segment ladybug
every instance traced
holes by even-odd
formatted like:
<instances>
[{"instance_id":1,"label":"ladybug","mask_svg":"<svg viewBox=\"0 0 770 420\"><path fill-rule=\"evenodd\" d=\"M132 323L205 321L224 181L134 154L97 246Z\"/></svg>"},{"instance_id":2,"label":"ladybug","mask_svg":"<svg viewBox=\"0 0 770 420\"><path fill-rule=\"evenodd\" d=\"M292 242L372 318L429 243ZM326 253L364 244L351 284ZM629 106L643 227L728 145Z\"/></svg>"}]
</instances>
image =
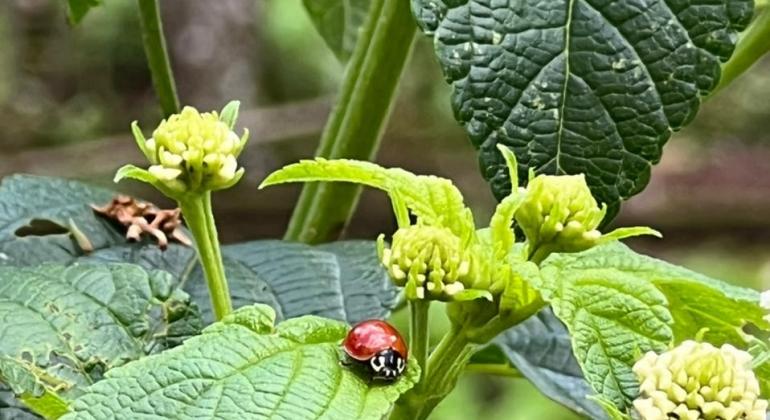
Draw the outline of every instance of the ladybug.
<instances>
[{"instance_id":1,"label":"ladybug","mask_svg":"<svg viewBox=\"0 0 770 420\"><path fill-rule=\"evenodd\" d=\"M403 338L395 328L383 320L367 320L354 325L343 342L344 351L352 361L366 366L375 380L392 381L398 378L405 371L407 356L407 347Z\"/></svg>"}]
</instances>

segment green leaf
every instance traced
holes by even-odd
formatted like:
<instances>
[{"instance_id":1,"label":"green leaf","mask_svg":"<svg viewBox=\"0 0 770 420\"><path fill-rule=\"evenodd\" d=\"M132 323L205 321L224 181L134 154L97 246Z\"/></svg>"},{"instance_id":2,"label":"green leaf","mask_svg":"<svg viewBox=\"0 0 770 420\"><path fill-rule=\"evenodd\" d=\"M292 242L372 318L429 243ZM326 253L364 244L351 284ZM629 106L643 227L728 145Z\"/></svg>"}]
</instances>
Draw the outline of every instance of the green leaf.
<instances>
[{"instance_id":1,"label":"green leaf","mask_svg":"<svg viewBox=\"0 0 770 420\"><path fill-rule=\"evenodd\" d=\"M531 318L499 335L493 342L523 375L546 396L566 406L580 415L595 419L606 419L605 412L596 404L586 398L594 392L584 378L579 365L572 352L570 336L563 324L555 317L550 309L544 309Z\"/></svg>"},{"instance_id":2,"label":"green leaf","mask_svg":"<svg viewBox=\"0 0 770 420\"><path fill-rule=\"evenodd\" d=\"M294 182L314 182L319 181L356 183L383 190L389 194L394 205L404 205L418 217L420 222L429 225L449 228L454 234L463 239L469 238L475 233L471 212L464 204L462 195L450 180L433 176L419 176L399 168L385 168L370 162L344 159L328 160L320 158L313 160L305 160L289 165L270 174L261 184L260 188L280 184ZM408 220L398 219L399 225L408 224ZM403 213L397 207L394 212L398 215Z\"/></svg>"},{"instance_id":3,"label":"green leaf","mask_svg":"<svg viewBox=\"0 0 770 420\"><path fill-rule=\"evenodd\" d=\"M495 146L499 143L512 147L518 157L520 179L525 180L529 167L543 174L584 174L596 198L609 206L610 219L618 210L620 201L640 192L648 183L651 165L659 161L664 142L695 116L702 98L716 86L720 76L720 63L730 58L739 32L751 22L752 0L727 0L719 2L676 0L616 1L582 0L497 2L486 0L411 0L418 24L433 40L440 65L453 89L452 104L457 120L464 125L474 146L478 147L482 172L499 200L511 190L505 163Z\"/></svg>"},{"instance_id":4,"label":"green leaf","mask_svg":"<svg viewBox=\"0 0 770 420\"><path fill-rule=\"evenodd\" d=\"M168 272L171 276L151 274L149 281L155 297L165 301L163 311L168 319L166 326L152 329L159 333L153 344L145 343L154 351L174 346L200 330L200 315L180 299L178 287L182 284L201 305L205 315L210 319L209 299L193 249L173 243L163 252L153 242L126 243L123 228L95 214L88 204L104 205L117 193L77 182L45 177L13 176L5 179L0 187L0 199L4 204L0 210L0 219L4 227L0 232L0 265L35 267L46 263L103 265L110 263L134 263L153 273L156 269ZM397 291L380 265L374 241L347 241L313 247L278 241L257 241L223 248L235 304L241 305L263 302L275 306L281 319L313 313L351 323L370 318L386 318L397 302ZM78 247L71 235L62 230L48 233L32 229L33 220L45 221L52 226L65 225L71 218L95 248L89 255ZM8 392L0 388L0 416L29 416ZM100 354L91 358L95 365L93 380L99 379L105 368L100 363L108 357ZM36 233L19 236L14 233L21 228ZM133 304L144 305L143 299L132 299ZM80 384L89 382L80 375ZM0 276L0 286L6 284Z\"/></svg>"},{"instance_id":5,"label":"green leaf","mask_svg":"<svg viewBox=\"0 0 770 420\"><path fill-rule=\"evenodd\" d=\"M267 240L226 246L222 249L233 305L237 307L255 303L267 304L274 308L280 320L305 315L317 315L353 324L366 319L387 317L396 304L398 291L380 265L376 250L376 243L369 241L346 241L317 246L310 246L305 244ZM196 267L184 287L200 305L207 320L213 320L208 294L201 269Z\"/></svg>"},{"instance_id":6,"label":"green leaf","mask_svg":"<svg viewBox=\"0 0 770 420\"><path fill-rule=\"evenodd\" d=\"M168 417L325 419L374 419L383 417L400 394L411 388L419 375L419 367L410 359L406 373L392 385L369 384L341 362L343 355L340 344L348 328L342 323L312 316L290 319L273 328L271 320L272 310L263 304L240 309L204 330L202 335L192 338L180 347L110 370L104 379L90 387L85 394L72 402L73 411L63 419L135 418L139 416Z\"/></svg>"},{"instance_id":7,"label":"green leaf","mask_svg":"<svg viewBox=\"0 0 770 420\"><path fill-rule=\"evenodd\" d=\"M133 263L150 270L163 270L173 275L167 294L181 283L199 304L207 320L212 321L208 293L193 249L172 242L164 252L151 242L127 243L123 228L95 214L89 204L104 205L117 193L77 182L45 177L13 176L5 179L0 187L0 202L6 203L0 210L0 265L33 266L45 263ZM313 247L307 245L274 241L256 241L247 243L222 247L235 306L264 302L274 307L281 319L309 314L315 314L351 323L370 318L386 318L396 303L397 290L380 266L374 241L347 241ZM48 221L52 224L65 226L71 218L95 249L88 254L78 247L69 233L19 236L13 233L36 220Z\"/></svg>"},{"instance_id":8,"label":"green leaf","mask_svg":"<svg viewBox=\"0 0 770 420\"><path fill-rule=\"evenodd\" d=\"M645 236L647 235L662 238L662 234L656 230L649 227L641 226L634 227L626 227L618 228L612 231L602 235L598 242L600 244L608 243L617 241L628 238L639 236Z\"/></svg>"},{"instance_id":9,"label":"green leaf","mask_svg":"<svg viewBox=\"0 0 770 420\"><path fill-rule=\"evenodd\" d=\"M539 289L545 300L550 302L556 316L564 322L570 332L573 351L589 384L599 393L623 410L638 394L639 384L631 368L637 359L647 351L664 351L673 340L672 323L665 296L645 278L605 266L601 268L585 268L572 256L581 254L565 254L565 259L549 258L543 266L541 272L542 283L533 285Z\"/></svg>"},{"instance_id":10,"label":"green leaf","mask_svg":"<svg viewBox=\"0 0 770 420\"><path fill-rule=\"evenodd\" d=\"M10 385L13 391L24 403L28 407L32 409L38 414L47 419L57 419L66 413L69 409L68 403L61 398L52 387L42 381L35 373L41 371L41 369L13 359L4 356L0 356L0 380Z\"/></svg>"},{"instance_id":11,"label":"green leaf","mask_svg":"<svg viewBox=\"0 0 770 420\"><path fill-rule=\"evenodd\" d=\"M179 291L171 292L168 286L171 281L170 275L158 271L148 272L134 265L122 264L100 265L79 264L71 266L47 265L36 267L0 267L0 317L3 321L3 327L0 331L0 355L37 368L34 374L56 389L64 398L79 394L81 388L100 379L103 372L130 361L175 345L186 338L174 334L185 330L189 335L198 333L201 327L197 311L189 306L189 297ZM3 377L13 387L26 386L14 382L19 376L10 377L4 373ZM178 322L189 327L197 321L197 328L179 330Z\"/></svg>"},{"instance_id":12,"label":"green leaf","mask_svg":"<svg viewBox=\"0 0 770 420\"><path fill-rule=\"evenodd\" d=\"M727 343L746 350L770 330L770 324L763 319L764 312L759 305L759 292L730 285L677 266L649 257L637 254L621 243L612 243L575 254L557 254L546 260L541 271L542 282L537 285L546 300L551 302L555 313L566 324L572 335L573 349L587 379L596 391L623 410L638 391L638 384L630 366L646 351L664 351L669 346L695 337L718 346ZM752 336L752 329L765 331L758 336Z\"/></svg>"},{"instance_id":13,"label":"green leaf","mask_svg":"<svg viewBox=\"0 0 770 420\"><path fill-rule=\"evenodd\" d=\"M357 41L359 29L364 23L372 0L303 0L304 5L315 27L326 43L340 61L345 62L351 55Z\"/></svg>"},{"instance_id":14,"label":"green leaf","mask_svg":"<svg viewBox=\"0 0 770 420\"><path fill-rule=\"evenodd\" d=\"M91 9L98 6L102 4L102 0L67 0L67 14L70 24L74 25L79 23Z\"/></svg>"},{"instance_id":15,"label":"green leaf","mask_svg":"<svg viewBox=\"0 0 770 420\"><path fill-rule=\"evenodd\" d=\"M105 204L111 200L114 193L108 190L89 186L78 182L53 178L17 175L4 178L0 187L0 226L0 264L33 265L45 262L69 262L84 253L70 233L70 225L76 226L96 250L121 241L125 244L125 239L111 226L110 222L94 213L89 204Z\"/></svg>"},{"instance_id":16,"label":"green leaf","mask_svg":"<svg viewBox=\"0 0 770 420\"><path fill-rule=\"evenodd\" d=\"M729 343L742 348L748 348L747 333L744 329L748 324L767 330L770 326L763 317L766 313L759 305L759 293L754 290L735 286L666 262L636 253L623 244L615 243L598 247L579 254L561 255L554 259L554 263L573 269L581 270L608 269L627 274L652 284L665 295L674 322L672 326L676 343L696 337L700 332L702 340L718 346Z\"/></svg>"}]
</instances>

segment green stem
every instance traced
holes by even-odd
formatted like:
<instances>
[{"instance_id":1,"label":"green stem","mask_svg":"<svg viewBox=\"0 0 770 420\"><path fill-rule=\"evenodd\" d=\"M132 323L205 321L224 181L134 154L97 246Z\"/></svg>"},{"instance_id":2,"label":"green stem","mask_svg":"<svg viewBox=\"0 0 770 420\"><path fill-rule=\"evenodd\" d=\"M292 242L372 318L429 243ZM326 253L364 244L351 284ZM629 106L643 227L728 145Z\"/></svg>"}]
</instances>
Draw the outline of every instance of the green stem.
<instances>
[{"instance_id":1,"label":"green stem","mask_svg":"<svg viewBox=\"0 0 770 420\"><path fill-rule=\"evenodd\" d=\"M422 383L401 396L394 407L390 416L390 420L424 420L442 400L451 392L472 354L475 347L467 338L459 326L453 326L448 333L444 336L431 355L427 363L427 373Z\"/></svg>"},{"instance_id":2,"label":"green stem","mask_svg":"<svg viewBox=\"0 0 770 420\"><path fill-rule=\"evenodd\" d=\"M193 196L179 202L185 221L194 238L199 258L205 275L213 309L216 320L220 320L232 311L232 306L221 254L217 232L211 206L211 191L200 195Z\"/></svg>"},{"instance_id":3,"label":"green stem","mask_svg":"<svg viewBox=\"0 0 770 420\"><path fill-rule=\"evenodd\" d=\"M410 352L415 358L421 369L418 385L422 384L427 372L428 349L429 333L429 315L430 301L416 300L409 302L410 312L410 344L409 348Z\"/></svg>"},{"instance_id":4,"label":"green stem","mask_svg":"<svg viewBox=\"0 0 770 420\"><path fill-rule=\"evenodd\" d=\"M770 50L770 7L764 2L756 1L756 7L757 15L747 30L741 35L733 55L727 63L723 66L720 81L718 85L711 94L712 96L741 75L765 54Z\"/></svg>"},{"instance_id":5,"label":"green stem","mask_svg":"<svg viewBox=\"0 0 770 420\"><path fill-rule=\"evenodd\" d=\"M338 102L332 113L322 136L316 155L331 159L345 158L350 159L373 160L393 105L396 91L407 60L412 48L416 27L411 14L409 0L374 0L345 73ZM311 183L305 185L289 224L285 239L313 243L318 243L336 239L345 227L357 203L362 187L337 183Z\"/></svg>"},{"instance_id":6,"label":"green stem","mask_svg":"<svg viewBox=\"0 0 770 420\"><path fill-rule=\"evenodd\" d=\"M523 378L524 376L515 368L507 364L481 364L473 363L467 365L464 370L466 373L483 374L515 378Z\"/></svg>"},{"instance_id":7,"label":"green stem","mask_svg":"<svg viewBox=\"0 0 770 420\"><path fill-rule=\"evenodd\" d=\"M159 100L163 114L167 117L179 111L179 104L173 74L171 67L161 21L159 4L157 0L137 0L138 2L144 47L155 90Z\"/></svg>"}]
</instances>

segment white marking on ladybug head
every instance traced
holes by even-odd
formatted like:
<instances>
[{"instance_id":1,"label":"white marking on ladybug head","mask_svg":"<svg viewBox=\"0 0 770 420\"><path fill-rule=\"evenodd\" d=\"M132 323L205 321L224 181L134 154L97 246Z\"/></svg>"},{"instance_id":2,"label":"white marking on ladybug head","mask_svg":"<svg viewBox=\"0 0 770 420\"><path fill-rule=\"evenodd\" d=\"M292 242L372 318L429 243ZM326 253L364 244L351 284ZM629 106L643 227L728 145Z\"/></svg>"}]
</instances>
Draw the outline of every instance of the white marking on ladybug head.
<instances>
[{"instance_id":1,"label":"white marking on ladybug head","mask_svg":"<svg viewBox=\"0 0 770 420\"><path fill-rule=\"evenodd\" d=\"M399 357L397 359L397 369L398 373L402 373L404 371L405 367L405 363L403 358Z\"/></svg>"},{"instance_id":2,"label":"white marking on ladybug head","mask_svg":"<svg viewBox=\"0 0 770 420\"><path fill-rule=\"evenodd\" d=\"M373 357L370 361L370 364L372 368L375 372L380 372L385 366L385 358L382 356L375 356L377 357Z\"/></svg>"}]
</instances>

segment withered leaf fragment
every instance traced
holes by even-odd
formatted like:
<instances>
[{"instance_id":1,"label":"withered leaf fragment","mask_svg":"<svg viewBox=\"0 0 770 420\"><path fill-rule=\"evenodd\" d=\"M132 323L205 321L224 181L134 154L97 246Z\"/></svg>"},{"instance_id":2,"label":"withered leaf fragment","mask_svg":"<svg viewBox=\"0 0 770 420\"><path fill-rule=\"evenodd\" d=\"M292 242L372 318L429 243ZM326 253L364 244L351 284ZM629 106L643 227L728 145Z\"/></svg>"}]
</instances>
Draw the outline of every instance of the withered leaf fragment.
<instances>
[{"instance_id":1,"label":"withered leaf fragment","mask_svg":"<svg viewBox=\"0 0 770 420\"><path fill-rule=\"evenodd\" d=\"M139 200L126 195L117 195L105 206L91 205L94 211L103 216L114 220L127 227L126 238L131 241L140 241L142 234L146 233L156 238L158 245L161 249L166 249L170 238L190 247L193 243L180 228L182 223L180 208L162 210L151 203Z\"/></svg>"}]
</instances>

